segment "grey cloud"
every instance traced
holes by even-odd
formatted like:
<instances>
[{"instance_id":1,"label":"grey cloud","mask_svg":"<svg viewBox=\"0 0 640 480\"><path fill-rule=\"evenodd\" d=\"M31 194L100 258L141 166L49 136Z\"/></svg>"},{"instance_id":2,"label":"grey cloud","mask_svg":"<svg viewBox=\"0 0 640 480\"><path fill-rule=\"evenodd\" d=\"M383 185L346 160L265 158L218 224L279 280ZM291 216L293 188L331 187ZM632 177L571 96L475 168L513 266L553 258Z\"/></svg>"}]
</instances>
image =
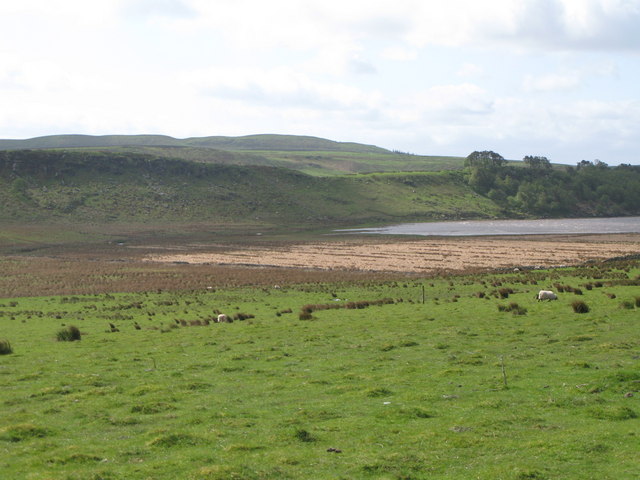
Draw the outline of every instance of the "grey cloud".
<instances>
[{"instance_id":1,"label":"grey cloud","mask_svg":"<svg viewBox=\"0 0 640 480\"><path fill-rule=\"evenodd\" d=\"M352 73L361 74L376 74L377 70L375 66L371 63L367 61L355 58L350 60L348 65L349 69Z\"/></svg>"},{"instance_id":2,"label":"grey cloud","mask_svg":"<svg viewBox=\"0 0 640 480\"><path fill-rule=\"evenodd\" d=\"M403 35L409 31L411 24L407 18L393 17L386 17L377 16L362 21L356 26L361 28L358 28L375 36L383 36L394 37Z\"/></svg>"},{"instance_id":3,"label":"grey cloud","mask_svg":"<svg viewBox=\"0 0 640 480\"><path fill-rule=\"evenodd\" d=\"M616 9L605 9L600 1L592 0L584 3L581 18L573 18L570 11L562 0L529 0L523 3L515 19L515 25L503 30L493 28L490 38L528 44L534 46L559 50L640 50L640 2L631 2Z\"/></svg>"}]
</instances>

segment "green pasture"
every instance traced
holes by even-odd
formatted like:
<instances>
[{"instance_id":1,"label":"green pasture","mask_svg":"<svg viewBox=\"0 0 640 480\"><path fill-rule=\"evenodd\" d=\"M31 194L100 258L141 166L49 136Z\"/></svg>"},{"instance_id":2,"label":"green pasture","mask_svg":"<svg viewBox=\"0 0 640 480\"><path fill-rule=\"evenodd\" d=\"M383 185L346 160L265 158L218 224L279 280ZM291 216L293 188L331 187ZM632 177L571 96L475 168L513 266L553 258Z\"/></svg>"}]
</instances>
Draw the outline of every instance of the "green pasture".
<instances>
[{"instance_id":1,"label":"green pasture","mask_svg":"<svg viewBox=\"0 0 640 480\"><path fill-rule=\"evenodd\" d=\"M198 291L0 299L0 339L9 342L13 353L0 355L0 477L4 479L54 480L195 479L639 479L640 416L639 264L635 263L570 269L361 284L309 284L256 289L215 290L204 285ZM83 334L79 342L56 341L58 331L76 325ZM560 293L558 302L536 302L533 294L548 287ZM246 317L227 324L205 324L219 312ZM584 301L590 312L574 313L572 302Z\"/></svg>"}]
</instances>

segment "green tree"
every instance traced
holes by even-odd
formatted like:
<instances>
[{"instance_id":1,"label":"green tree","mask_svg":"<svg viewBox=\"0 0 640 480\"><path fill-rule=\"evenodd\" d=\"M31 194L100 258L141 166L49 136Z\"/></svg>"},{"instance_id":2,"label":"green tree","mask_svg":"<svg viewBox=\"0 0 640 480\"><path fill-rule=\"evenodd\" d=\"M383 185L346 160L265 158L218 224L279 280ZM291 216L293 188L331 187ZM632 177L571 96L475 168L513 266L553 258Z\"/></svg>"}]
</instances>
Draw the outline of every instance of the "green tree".
<instances>
[{"instance_id":1,"label":"green tree","mask_svg":"<svg viewBox=\"0 0 640 480\"><path fill-rule=\"evenodd\" d=\"M466 157L465 162L465 166L468 172L468 183L474 190L482 195L487 195L494 185L498 173L504 166L506 162L502 156L492 151L475 151Z\"/></svg>"},{"instance_id":2,"label":"green tree","mask_svg":"<svg viewBox=\"0 0 640 480\"><path fill-rule=\"evenodd\" d=\"M491 151L474 151L465 158L465 167L479 168L493 170L497 170L504 166L506 163L505 159L498 153Z\"/></svg>"},{"instance_id":3,"label":"green tree","mask_svg":"<svg viewBox=\"0 0 640 480\"><path fill-rule=\"evenodd\" d=\"M537 170L546 170L551 169L551 163L546 157L542 156L532 156L528 155L523 158L523 161L529 168Z\"/></svg>"}]
</instances>

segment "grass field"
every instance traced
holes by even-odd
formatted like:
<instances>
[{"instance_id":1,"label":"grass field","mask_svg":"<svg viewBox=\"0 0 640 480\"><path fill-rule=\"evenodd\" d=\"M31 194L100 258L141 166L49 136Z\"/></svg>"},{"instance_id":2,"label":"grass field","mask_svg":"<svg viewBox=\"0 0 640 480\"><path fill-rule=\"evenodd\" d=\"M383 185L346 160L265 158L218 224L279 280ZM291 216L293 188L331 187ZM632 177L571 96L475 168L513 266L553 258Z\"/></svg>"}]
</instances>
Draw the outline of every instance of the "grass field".
<instances>
[{"instance_id":1,"label":"grass field","mask_svg":"<svg viewBox=\"0 0 640 480\"><path fill-rule=\"evenodd\" d=\"M0 356L0 466L1 478L50 480L101 479L517 479L634 479L639 477L640 419L639 263L598 263L586 268L390 281L374 278L328 283L321 281L257 287L209 288L204 277L201 287L132 293L0 298L0 346L9 344L11 352ZM83 333L80 342L56 341L59 330L74 325ZM558 291L558 302L536 302L532 297L541 288ZM219 311L244 318L227 324L210 323ZM590 311L575 314L572 302L585 303Z\"/></svg>"}]
</instances>

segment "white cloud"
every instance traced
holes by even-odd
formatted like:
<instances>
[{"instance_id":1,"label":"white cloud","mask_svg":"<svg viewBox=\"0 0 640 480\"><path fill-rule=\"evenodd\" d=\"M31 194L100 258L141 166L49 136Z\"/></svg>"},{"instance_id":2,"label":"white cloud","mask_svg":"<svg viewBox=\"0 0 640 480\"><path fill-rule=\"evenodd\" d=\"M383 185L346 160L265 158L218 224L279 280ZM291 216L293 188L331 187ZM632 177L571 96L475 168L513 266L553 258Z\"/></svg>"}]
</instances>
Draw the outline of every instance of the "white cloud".
<instances>
[{"instance_id":1,"label":"white cloud","mask_svg":"<svg viewBox=\"0 0 640 480\"><path fill-rule=\"evenodd\" d=\"M407 101L419 108L425 117L438 118L446 117L454 122L468 123L468 116L487 115L493 111L493 100L489 94L481 88L473 84L465 83L464 84L435 86L412 96Z\"/></svg>"},{"instance_id":2,"label":"white cloud","mask_svg":"<svg viewBox=\"0 0 640 480\"><path fill-rule=\"evenodd\" d=\"M373 74L377 73L376 67L370 62L355 55L349 62L349 69L352 73L359 74Z\"/></svg>"},{"instance_id":3,"label":"white cloud","mask_svg":"<svg viewBox=\"0 0 640 480\"><path fill-rule=\"evenodd\" d=\"M526 75L523 83L523 87L526 92L550 92L574 90L580 85L581 81L580 76L574 73L575 74L555 74L533 75Z\"/></svg>"},{"instance_id":4,"label":"white cloud","mask_svg":"<svg viewBox=\"0 0 640 480\"><path fill-rule=\"evenodd\" d=\"M245 103L254 103L276 107L285 106L292 108L313 108L333 110L362 109L373 108L380 100L380 96L377 92L367 93L355 87L339 83L314 80L305 73L287 67L265 70L252 68L238 69L211 69L196 71L184 76L183 82L205 95L222 99L232 99Z\"/></svg>"},{"instance_id":5,"label":"white cloud","mask_svg":"<svg viewBox=\"0 0 640 480\"><path fill-rule=\"evenodd\" d=\"M484 73L484 69L482 66L472 63L466 63L463 64L457 72L457 75L463 77L475 77L480 76Z\"/></svg>"},{"instance_id":6,"label":"white cloud","mask_svg":"<svg viewBox=\"0 0 640 480\"><path fill-rule=\"evenodd\" d=\"M416 59L418 55L416 50L406 48L397 46L384 48L380 55L383 59L395 61L406 62L412 61Z\"/></svg>"},{"instance_id":7,"label":"white cloud","mask_svg":"<svg viewBox=\"0 0 640 480\"><path fill-rule=\"evenodd\" d=\"M195 17L196 11L186 2L182 0L127 0L122 2L121 7L121 13L125 15L144 18L151 18L166 17L174 19L191 18Z\"/></svg>"}]
</instances>

